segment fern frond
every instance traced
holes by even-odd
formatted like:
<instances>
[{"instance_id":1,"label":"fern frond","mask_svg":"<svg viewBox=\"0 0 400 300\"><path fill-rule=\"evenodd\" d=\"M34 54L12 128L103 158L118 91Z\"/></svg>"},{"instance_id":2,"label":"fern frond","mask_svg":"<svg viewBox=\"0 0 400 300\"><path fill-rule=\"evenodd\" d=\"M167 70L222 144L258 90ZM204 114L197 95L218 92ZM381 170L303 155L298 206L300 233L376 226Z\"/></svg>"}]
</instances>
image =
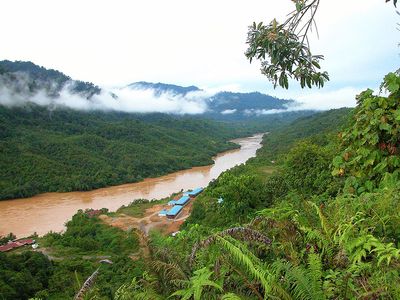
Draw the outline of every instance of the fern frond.
<instances>
[{"instance_id":1,"label":"fern frond","mask_svg":"<svg viewBox=\"0 0 400 300\"><path fill-rule=\"evenodd\" d=\"M317 206L314 202L310 201L307 201L307 203L315 209L318 215L320 222L321 227L324 232L329 239L331 238L332 230L333 232L332 227L331 225L323 213L321 207Z\"/></svg>"},{"instance_id":2,"label":"fern frond","mask_svg":"<svg viewBox=\"0 0 400 300\"><path fill-rule=\"evenodd\" d=\"M100 267L99 267L90 275L84 283L81 288L76 295L75 294L74 300L82 300L87 291L92 288L94 284L96 279L99 272Z\"/></svg>"},{"instance_id":3,"label":"fern frond","mask_svg":"<svg viewBox=\"0 0 400 300\"><path fill-rule=\"evenodd\" d=\"M190 264L192 265L196 256L198 249L205 248L214 243L219 237L230 236L234 237L239 238L246 241L257 242L269 245L273 242L269 238L258 231L249 228L243 227L236 227L230 228L225 230L221 232L210 236L206 239L202 241L197 243L193 246L191 255L190 256Z\"/></svg>"},{"instance_id":4,"label":"fern frond","mask_svg":"<svg viewBox=\"0 0 400 300\"><path fill-rule=\"evenodd\" d=\"M284 220L291 219L299 214L299 211L294 209L290 206L289 205L287 206L279 207L267 208L260 211L257 214L262 217L277 220Z\"/></svg>"},{"instance_id":5,"label":"fern frond","mask_svg":"<svg viewBox=\"0 0 400 300\"><path fill-rule=\"evenodd\" d=\"M167 263L162 261L156 260L158 261L154 261L150 262L150 267L158 273L161 273L164 278L169 281L177 279L183 279L187 278L185 274L178 264L174 263Z\"/></svg>"},{"instance_id":6,"label":"fern frond","mask_svg":"<svg viewBox=\"0 0 400 300\"><path fill-rule=\"evenodd\" d=\"M241 298L237 295L233 293L228 293L224 295L223 295L221 299L222 300L241 300Z\"/></svg>"},{"instance_id":7,"label":"fern frond","mask_svg":"<svg viewBox=\"0 0 400 300\"><path fill-rule=\"evenodd\" d=\"M254 279L260 282L264 290L265 296L273 297L273 294L279 295L279 299L291 299L290 295L281 287L276 278L273 274L269 272L266 266L262 264L260 260L253 255L254 254L249 255L251 252L245 249L245 245L238 243L240 246L236 245L230 241L226 238L222 237L217 237L218 243L222 245L224 249L228 251L231 257L246 269L247 273L251 275Z\"/></svg>"},{"instance_id":8,"label":"fern frond","mask_svg":"<svg viewBox=\"0 0 400 300\"><path fill-rule=\"evenodd\" d=\"M310 279L311 286L313 290L313 297L318 296L324 297L321 295L322 291L322 274L323 276L322 268L322 264L320 255L314 253L310 253L308 257L308 272L307 274Z\"/></svg>"}]
</instances>

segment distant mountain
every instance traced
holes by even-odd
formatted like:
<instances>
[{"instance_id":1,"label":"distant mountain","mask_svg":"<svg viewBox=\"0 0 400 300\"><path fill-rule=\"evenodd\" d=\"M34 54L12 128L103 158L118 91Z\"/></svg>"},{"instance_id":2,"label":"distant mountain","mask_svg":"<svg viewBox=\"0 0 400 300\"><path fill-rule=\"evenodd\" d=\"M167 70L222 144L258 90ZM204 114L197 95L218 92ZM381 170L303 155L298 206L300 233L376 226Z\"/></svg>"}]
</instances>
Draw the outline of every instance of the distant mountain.
<instances>
[{"instance_id":1,"label":"distant mountain","mask_svg":"<svg viewBox=\"0 0 400 300\"><path fill-rule=\"evenodd\" d=\"M284 100L280 99L264 94L257 92L245 93L223 92L218 93L210 99L210 103L214 109L221 110L221 111L234 109L241 110L251 109L258 110L266 109L264 110L275 109L285 109L287 105L294 103L294 100Z\"/></svg>"},{"instance_id":2,"label":"distant mountain","mask_svg":"<svg viewBox=\"0 0 400 300\"><path fill-rule=\"evenodd\" d=\"M153 83L142 81L140 82L136 82L128 85L127 87L134 89L141 90L146 90L150 89L153 90L155 95L159 96L164 93L169 93L175 95L180 95L184 96L191 92L195 92L200 91L202 90L195 86L191 86L185 87L172 84L158 83Z\"/></svg>"},{"instance_id":3,"label":"distant mountain","mask_svg":"<svg viewBox=\"0 0 400 300\"><path fill-rule=\"evenodd\" d=\"M275 97L257 92L245 93L239 93L224 91L203 99L206 102L208 109L205 113L207 116L219 119L233 119L259 116L268 113L269 110L286 110L288 106L295 103L296 101L279 99ZM136 82L128 85L127 87L137 90L153 90L156 97L159 97L163 94L185 97L194 97L196 92L202 92L203 90L195 86L190 86L186 87L170 84L162 83ZM195 93L191 95L187 95L190 93ZM200 94L199 97L205 97Z\"/></svg>"},{"instance_id":4,"label":"distant mountain","mask_svg":"<svg viewBox=\"0 0 400 300\"><path fill-rule=\"evenodd\" d=\"M258 92L244 93L220 92L209 99L208 104L210 109L209 114L221 114L225 116L225 118L234 118L240 116L244 117L249 116L259 116L265 114L272 110L286 110L289 105L296 102L292 100L286 100L280 99L264 94Z\"/></svg>"},{"instance_id":5,"label":"distant mountain","mask_svg":"<svg viewBox=\"0 0 400 300\"><path fill-rule=\"evenodd\" d=\"M101 90L100 88L92 83L75 80L59 71L42 67L31 62L19 61L11 62L13 61L4 60L0 62L0 88L5 85L14 94L19 94L25 96L32 96L40 91L44 91L48 97L54 98L58 97L60 93L64 88L73 94L77 94L89 100L94 94L100 94Z\"/></svg>"},{"instance_id":6,"label":"distant mountain","mask_svg":"<svg viewBox=\"0 0 400 300\"><path fill-rule=\"evenodd\" d=\"M221 120L236 121L257 118L262 118L266 115L278 113L286 113L289 106L296 105L295 101L281 99L257 92L241 93L226 91L211 94L194 85L188 86L181 86L173 84L147 82L143 81L132 83L124 87L110 91L105 91L92 83L75 80L59 71L42 67L31 62L0 60L0 103L7 105L18 105L33 102L42 106L61 107L68 107L73 109L136 112L163 112L181 114L198 114L198 116ZM142 90L152 91L154 98L148 97L134 92ZM162 101L158 102L157 99L163 97ZM165 107L174 108L166 111Z\"/></svg>"}]
</instances>

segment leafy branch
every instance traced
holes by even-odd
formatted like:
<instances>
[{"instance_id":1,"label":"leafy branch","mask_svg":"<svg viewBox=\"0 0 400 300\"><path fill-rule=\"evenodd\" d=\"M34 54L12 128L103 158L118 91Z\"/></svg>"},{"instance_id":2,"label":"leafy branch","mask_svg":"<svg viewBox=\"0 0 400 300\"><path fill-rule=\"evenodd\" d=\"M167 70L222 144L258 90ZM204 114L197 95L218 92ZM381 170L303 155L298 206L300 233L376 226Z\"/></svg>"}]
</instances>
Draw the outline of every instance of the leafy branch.
<instances>
[{"instance_id":1,"label":"leafy branch","mask_svg":"<svg viewBox=\"0 0 400 300\"><path fill-rule=\"evenodd\" d=\"M287 18L283 23L279 23L275 18L267 26L261 22L257 24L256 22L249 26L247 40L248 48L245 54L250 63L255 59L261 61L261 73L267 77L273 84L274 88L278 85L284 88L288 89L289 85L289 79L293 79L299 82L302 88L315 86L319 88L323 87L325 82L329 81L329 74L325 71L321 71L320 61L324 59L323 55L313 55L309 43L308 35L314 28L318 37L318 31L315 20L316 14L320 5L320 0L292 0L295 5L295 10L288 14ZM397 0L393 0L394 7L397 3ZM385 0L387 3L391 0Z\"/></svg>"},{"instance_id":2,"label":"leafy branch","mask_svg":"<svg viewBox=\"0 0 400 300\"><path fill-rule=\"evenodd\" d=\"M250 45L245 54L251 63L254 58L261 61L261 73L265 75L273 83L275 88L278 85L287 89L289 86L289 78L299 81L302 88L306 86L310 88L314 85L318 87L323 87L325 82L329 80L328 72L320 72L320 60L324 60L322 55L313 55L310 50L310 46L308 38L308 34L313 28L317 28L314 19L321 0L314 0L310 1L302 0L294 1L296 5L296 9L290 13L288 19L280 25L275 18L268 26L261 23L254 23L249 28L247 42Z\"/></svg>"}]
</instances>

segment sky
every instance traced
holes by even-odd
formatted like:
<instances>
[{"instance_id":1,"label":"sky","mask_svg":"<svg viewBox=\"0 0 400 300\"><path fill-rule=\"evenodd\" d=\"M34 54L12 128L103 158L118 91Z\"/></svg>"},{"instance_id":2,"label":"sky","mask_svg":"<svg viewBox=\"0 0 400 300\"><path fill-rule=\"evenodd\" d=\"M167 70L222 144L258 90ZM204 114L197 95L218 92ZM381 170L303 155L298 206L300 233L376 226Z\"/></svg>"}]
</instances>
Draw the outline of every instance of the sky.
<instances>
[{"instance_id":1,"label":"sky","mask_svg":"<svg viewBox=\"0 0 400 300\"><path fill-rule=\"evenodd\" d=\"M270 22L274 17L281 21L294 8L291 0L251 0L247 1L225 0L203 1L181 0L148 0L144 1L60 0L14 0L1 2L2 15L0 19L1 39L0 59L31 61L42 66L59 70L75 79L92 82L101 86L112 87L123 86L135 81L163 82L186 86L195 85L207 90L224 90L245 92L258 91L285 99L294 99L304 103L304 107L324 109L355 105L354 95L367 88L377 89L384 75L399 68L400 34L396 26L400 19L393 5L382 0L322 0L316 19L318 26L319 38L315 33L311 35L311 44L314 54L323 54L326 58L320 65L329 72L331 80L323 89L300 89L297 83L292 83L289 90L275 89L260 72L258 63L249 63L245 57L247 28L254 21Z\"/></svg>"}]
</instances>

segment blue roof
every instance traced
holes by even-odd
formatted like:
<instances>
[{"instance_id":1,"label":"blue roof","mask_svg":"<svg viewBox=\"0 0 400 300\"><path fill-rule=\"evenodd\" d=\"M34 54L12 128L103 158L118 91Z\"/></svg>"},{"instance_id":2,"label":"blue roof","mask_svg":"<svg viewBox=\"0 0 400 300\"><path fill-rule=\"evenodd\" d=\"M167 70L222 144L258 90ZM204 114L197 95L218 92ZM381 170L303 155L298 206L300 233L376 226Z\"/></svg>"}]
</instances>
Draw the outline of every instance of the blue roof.
<instances>
[{"instance_id":1,"label":"blue roof","mask_svg":"<svg viewBox=\"0 0 400 300\"><path fill-rule=\"evenodd\" d=\"M197 195L203 191L203 188L197 188L191 191L192 192L187 192L188 195Z\"/></svg>"},{"instance_id":2,"label":"blue roof","mask_svg":"<svg viewBox=\"0 0 400 300\"><path fill-rule=\"evenodd\" d=\"M175 216L181 211L183 207L179 205L176 205L170 209L167 213L167 215L171 216Z\"/></svg>"},{"instance_id":3,"label":"blue roof","mask_svg":"<svg viewBox=\"0 0 400 300\"><path fill-rule=\"evenodd\" d=\"M167 214L167 210L164 209L160 211L159 214Z\"/></svg>"},{"instance_id":4,"label":"blue roof","mask_svg":"<svg viewBox=\"0 0 400 300\"><path fill-rule=\"evenodd\" d=\"M224 202L224 200L221 196L220 199L219 197L217 201L219 204Z\"/></svg>"},{"instance_id":5,"label":"blue roof","mask_svg":"<svg viewBox=\"0 0 400 300\"><path fill-rule=\"evenodd\" d=\"M183 205L187 203L190 199L190 197L188 196L184 196L182 197L178 200L176 201L176 205Z\"/></svg>"},{"instance_id":6,"label":"blue roof","mask_svg":"<svg viewBox=\"0 0 400 300\"><path fill-rule=\"evenodd\" d=\"M168 205L175 205L177 201L176 200L172 200L168 202Z\"/></svg>"}]
</instances>

